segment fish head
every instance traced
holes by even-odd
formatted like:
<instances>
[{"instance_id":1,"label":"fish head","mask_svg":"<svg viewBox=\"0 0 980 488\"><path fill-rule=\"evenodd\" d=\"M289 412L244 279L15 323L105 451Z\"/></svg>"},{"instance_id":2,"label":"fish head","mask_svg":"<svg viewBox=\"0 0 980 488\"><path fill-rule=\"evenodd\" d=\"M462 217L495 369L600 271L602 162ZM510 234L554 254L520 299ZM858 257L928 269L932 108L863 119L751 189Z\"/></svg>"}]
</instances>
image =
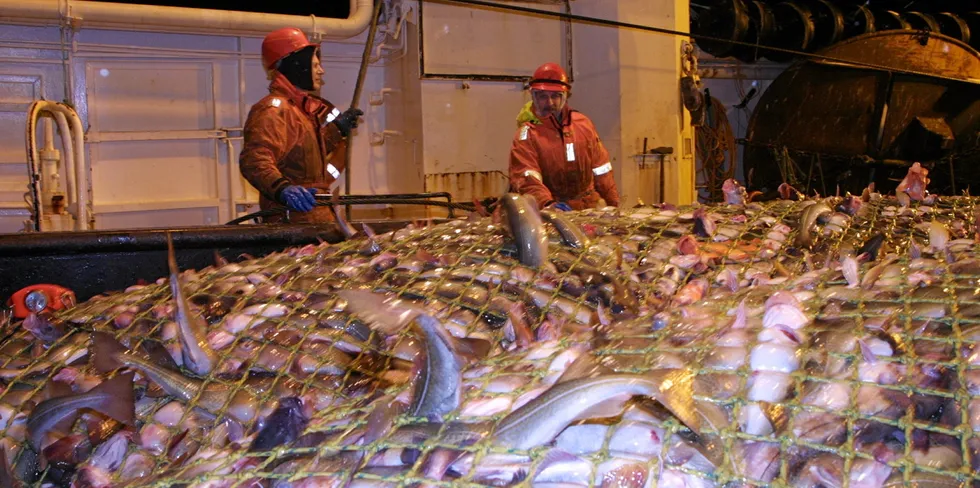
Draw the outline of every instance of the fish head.
<instances>
[{"instance_id":1,"label":"fish head","mask_svg":"<svg viewBox=\"0 0 980 488\"><path fill-rule=\"evenodd\" d=\"M24 320L23 327L43 342L48 343L54 342L61 337L65 335L67 328L65 324L61 321L48 314L44 314L30 313Z\"/></svg>"},{"instance_id":2,"label":"fish head","mask_svg":"<svg viewBox=\"0 0 980 488\"><path fill-rule=\"evenodd\" d=\"M745 197L745 190L735 179L726 179L722 186L722 190L727 204L734 205L740 205L744 203Z\"/></svg>"}]
</instances>

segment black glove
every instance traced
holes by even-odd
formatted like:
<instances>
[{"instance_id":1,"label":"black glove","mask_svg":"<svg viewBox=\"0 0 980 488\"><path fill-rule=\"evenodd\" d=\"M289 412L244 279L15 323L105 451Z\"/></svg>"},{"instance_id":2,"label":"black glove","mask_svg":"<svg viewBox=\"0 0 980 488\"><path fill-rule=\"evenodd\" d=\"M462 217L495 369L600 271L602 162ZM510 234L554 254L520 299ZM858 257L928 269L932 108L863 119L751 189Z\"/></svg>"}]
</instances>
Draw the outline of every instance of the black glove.
<instances>
[{"instance_id":1,"label":"black glove","mask_svg":"<svg viewBox=\"0 0 980 488\"><path fill-rule=\"evenodd\" d=\"M333 122L338 128L342 136L347 137L352 129L357 127L358 123L358 117L364 114L362 110L355 108L349 108L349 109L336 118Z\"/></svg>"}]
</instances>

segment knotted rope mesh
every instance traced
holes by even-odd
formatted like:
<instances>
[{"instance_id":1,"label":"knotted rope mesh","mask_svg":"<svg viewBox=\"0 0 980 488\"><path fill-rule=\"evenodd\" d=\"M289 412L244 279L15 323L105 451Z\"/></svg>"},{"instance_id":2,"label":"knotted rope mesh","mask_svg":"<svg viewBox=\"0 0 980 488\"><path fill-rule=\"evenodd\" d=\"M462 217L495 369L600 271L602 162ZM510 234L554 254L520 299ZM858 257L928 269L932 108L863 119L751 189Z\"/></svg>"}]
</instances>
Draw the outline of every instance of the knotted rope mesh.
<instances>
[{"instance_id":1,"label":"knotted rope mesh","mask_svg":"<svg viewBox=\"0 0 980 488\"><path fill-rule=\"evenodd\" d=\"M418 484L457 486L573 484L593 486L971 486L979 482L980 372L980 263L976 255L974 198L941 197L932 205L899 206L891 197L868 202L853 216L838 212L817 220L810 246L795 245L807 201L688 208L646 207L584 211L564 214L592 238L587 249L570 247L550 224L548 263L537 270L521 264L509 231L491 219L462 219L427 228L408 227L385 235L286 250L260 258L183 272L180 280L194 312L207 322L207 341L219 359L207 375L194 375L184 362L168 279L99 296L49 319L64 335L13 323L0 350L0 429L9 474L29 484L115 486L414 486ZM523 405L536 401L560 417L561 402L543 403L540 399L585 357L607 374L653 375L662 370L689 371L700 428L697 434L651 396L637 395L611 412L578 415L554 436L523 450L494 443L494 427ZM489 352L460 356L459 404L440 418L415 417L406 412L425 370L425 339L415 326L387 333L352 312L336 292L355 288L407 300L428 311L454 338L491 345ZM94 367L94 331L106 332L128 350L192 382L180 397L138 368L133 382L136 419L130 426L88 408L71 424L52 429L39 451L28 442L31 415L41 401L81 394L127 370L123 365L107 374ZM256 435L275 421L283 398L300 398L303 420L295 433L268 447L255 448Z\"/></svg>"}]
</instances>

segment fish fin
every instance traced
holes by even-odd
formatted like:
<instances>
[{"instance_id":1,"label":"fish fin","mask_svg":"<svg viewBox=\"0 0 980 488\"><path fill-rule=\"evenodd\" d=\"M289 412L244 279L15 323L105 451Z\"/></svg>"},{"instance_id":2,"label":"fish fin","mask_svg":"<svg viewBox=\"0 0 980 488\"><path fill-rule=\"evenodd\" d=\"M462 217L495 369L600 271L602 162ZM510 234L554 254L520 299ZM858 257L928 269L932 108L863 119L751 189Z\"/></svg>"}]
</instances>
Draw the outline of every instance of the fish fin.
<instances>
[{"instance_id":1,"label":"fish fin","mask_svg":"<svg viewBox=\"0 0 980 488\"><path fill-rule=\"evenodd\" d=\"M112 435L123 426L113 419L94 413L82 414L82 418L85 423L89 441L93 446L97 446L108 439Z\"/></svg>"},{"instance_id":2,"label":"fish fin","mask_svg":"<svg viewBox=\"0 0 980 488\"><path fill-rule=\"evenodd\" d=\"M179 370L179 366L175 363L173 359L161 343L155 340L145 339L140 344L140 348L145 355L151 362L162 367L175 371Z\"/></svg>"},{"instance_id":3,"label":"fish fin","mask_svg":"<svg viewBox=\"0 0 980 488\"><path fill-rule=\"evenodd\" d=\"M377 406L367 415L365 432L362 437L362 444L369 444L385 436L392 428L397 417L406 411L408 406L400 402L395 401L394 395L387 395L374 402Z\"/></svg>"},{"instance_id":4,"label":"fish fin","mask_svg":"<svg viewBox=\"0 0 980 488\"><path fill-rule=\"evenodd\" d=\"M732 329L741 329L747 327L747 309L746 300L744 297L735 310L735 317L731 326L729 327Z\"/></svg>"},{"instance_id":5,"label":"fish fin","mask_svg":"<svg viewBox=\"0 0 980 488\"><path fill-rule=\"evenodd\" d=\"M419 248L416 252L415 255L417 258L427 264L435 264L438 262L438 258L423 248Z\"/></svg>"},{"instance_id":6,"label":"fish fin","mask_svg":"<svg viewBox=\"0 0 980 488\"><path fill-rule=\"evenodd\" d=\"M552 465L557 463L578 460L578 457L562 449L553 447L549 449L541 455L538 462L533 468L529 477L532 481L543 471Z\"/></svg>"},{"instance_id":7,"label":"fish fin","mask_svg":"<svg viewBox=\"0 0 980 488\"><path fill-rule=\"evenodd\" d=\"M374 238L376 234L374 230L366 223L362 223L362 228L366 236L370 238Z\"/></svg>"},{"instance_id":8,"label":"fish fin","mask_svg":"<svg viewBox=\"0 0 980 488\"><path fill-rule=\"evenodd\" d=\"M178 283L179 271L176 261L174 248L170 232L167 232L166 236L168 253L168 267L170 275L171 287L179 289L176 285ZM174 293L176 301L177 292Z\"/></svg>"},{"instance_id":9,"label":"fish fin","mask_svg":"<svg viewBox=\"0 0 980 488\"><path fill-rule=\"evenodd\" d=\"M222 256L219 251L215 250L214 251L214 258L215 264L217 267L221 267L226 265L230 262Z\"/></svg>"},{"instance_id":10,"label":"fish fin","mask_svg":"<svg viewBox=\"0 0 980 488\"><path fill-rule=\"evenodd\" d=\"M873 363L877 361L877 357L868 344L862 339L860 339L857 341L864 359L868 363Z\"/></svg>"},{"instance_id":11,"label":"fish fin","mask_svg":"<svg viewBox=\"0 0 980 488\"><path fill-rule=\"evenodd\" d=\"M626 405L631 399L633 395L625 394L613 395L598 402L591 406L574 418L578 420L618 417L626 409Z\"/></svg>"},{"instance_id":12,"label":"fish fin","mask_svg":"<svg viewBox=\"0 0 980 488\"><path fill-rule=\"evenodd\" d=\"M801 334L796 330L786 325L782 324L778 324L772 327L772 328L779 331L786 337L792 341L797 344L802 344L803 338Z\"/></svg>"},{"instance_id":13,"label":"fish fin","mask_svg":"<svg viewBox=\"0 0 980 488\"><path fill-rule=\"evenodd\" d=\"M505 222L503 205L497 205L493 212L491 214L491 222L494 224L502 224Z\"/></svg>"},{"instance_id":14,"label":"fish fin","mask_svg":"<svg viewBox=\"0 0 980 488\"><path fill-rule=\"evenodd\" d=\"M740 282L738 272L731 268L727 268L726 275L727 273L726 279L729 290L734 293L738 291L740 286Z\"/></svg>"},{"instance_id":15,"label":"fish fin","mask_svg":"<svg viewBox=\"0 0 980 488\"><path fill-rule=\"evenodd\" d=\"M474 197L472 201L474 205L475 213L480 217L489 217L490 215L486 208L479 200Z\"/></svg>"},{"instance_id":16,"label":"fish fin","mask_svg":"<svg viewBox=\"0 0 980 488\"><path fill-rule=\"evenodd\" d=\"M338 227L348 240L359 233L349 225L341 209L342 207L339 197L339 192L334 190L331 194L332 209L336 218L337 227Z\"/></svg>"},{"instance_id":17,"label":"fish fin","mask_svg":"<svg viewBox=\"0 0 980 488\"><path fill-rule=\"evenodd\" d=\"M476 338L460 338L452 337L452 345L455 351L462 356L477 359L485 358L489 353L492 347L491 343L487 340Z\"/></svg>"},{"instance_id":18,"label":"fish fin","mask_svg":"<svg viewBox=\"0 0 980 488\"><path fill-rule=\"evenodd\" d=\"M614 486L622 488L642 488L646 486L649 473L648 467L638 462L633 462L618 467L605 473L602 479L602 486Z\"/></svg>"},{"instance_id":19,"label":"fish fin","mask_svg":"<svg viewBox=\"0 0 980 488\"><path fill-rule=\"evenodd\" d=\"M693 384L694 372L687 368L682 369L667 369L652 371L646 376L658 385L656 399L659 402L679 420L696 434L700 435L701 421L696 411L693 395Z\"/></svg>"},{"instance_id":20,"label":"fish fin","mask_svg":"<svg viewBox=\"0 0 980 488\"><path fill-rule=\"evenodd\" d=\"M202 318L194 314L188 302L179 279L179 271L175 256L174 248L171 236L168 231L167 235L168 253L168 264L170 275L170 286L175 308L175 318L181 331L178 335L181 341L182 351L184 355L185 363L190 354L188 350L190 343L198 348L204 357L200 364L195 364L191 369L198 374L207 374L217 361L217 356L210 348L204 336L207 329L207 325Z\"/></svg>"},{"instance_id":21,"label":"fish fin","mask_svg":"<svg viewBox=\"0 0 980 488\"><path fill-rule=\"evenodd\" d=\"M601 327L606 327L611 324L612 320L601 302L597 305L596 316Z\"/></svg>"},{"instance_id":22,"label":"fish fin","mask_svg":"<svg viewBox=\"0 0 980 488\"><path fill-rule=\"evenodd\" d=\"M896 391L894 390L881 388L882 394L891 402L903 410L905 410L912 405L912 400L909 395L900 391Z\"/></svg>"},{"instance_id":23,"label":"fish fin","mask_svg":"<svg viewBox=\"0 0 980 488\"><path fill-rule=\"evenodd\" d=\"M64 453L66 449L70 451L73 450L74 441L78 438L70 438L72 429L79 416L79 411L76 410L52 425L39 436L35 439L39 444L34 446L40 456L44 457L47 462L52 462L59 461L58 456L63 456L71 453ZM51 439L51 443L45 443L47 439ZM36 441L32 440L32 444Z\"/></svg>"},{"instance_id":24,"label":"fish fin","mask_svg":"<svg viewBox=\"0 0 980 488\"><path fill-rule=\"evenodd\" d=\"M386 335L390 335L404 328L410 321L415 312L413 308L401 305L393 307L391 302L382 295L363 289L353 289L349 290L339 290L334 293L347 302L346 311L357 316L365 322L373 329L378 330Z\"/></svg>"},{"instance_id":25,"label":"fish fin","mask_svg":"<svg viewBox=\"0 0 980 488\"><path fill-rule=\"evenodd\" d=\"M169 281L175 308L176 310L175 317L178 322L183 321L194 322L195 318L192 314L192 311L187 300L179 279L179 269L176 261L173 243L169 231L167 235L168 253L168 265L170 276Z\"/></svg>"},{"instance_id":26,"label":"fish fin","mask_svg":"<svg viewBox=\"0 0 980 488\"><path fill-rule=\"evenodd\" d=\"M914 237L910 237L910 241L908 250L909 252L909 257L912 259L917 259L921 258L922 250Z\"/></svg>"},{"instance_id":27,"label":"fish fin","mask_svg":"<svg viewBox=\"0 0 980 488\"><path fill-rule=\"evenodd\" d=\"M135 401L133 383L134 373L126 372L117 375L113 378L99 384L86 394L98 393L107 395L107 400L101 404L97 411L122 423L129 425L135 425Z\"/></svg>"},{"instance_id":28,"label":"fish fin","mask_svg":"<svg viewBox=\"0 0 980 488\"><path fill-rule=\"evenodd\" d=\"M71 388L68 384L58 381L49 381L44 389L43 398L47 399L71 396L74 394Z\"/></svg>"},{"instance_id":29,"label":"fish fin","mask_svg":"<svg viewBox=\"0 0 980 488\"><path fill-rule=\"evenodd\" d=\"M789 417L785 406L780 404L775 404L763 401L758 401L760 407L773 428L774 432L778 433L783 432L788 422Z\"/></svg>"},{"instance_id":30,"label":"fish fin","mask_svg":"<svg viewBox=\"0 0 980 488\"><path fill-rule=\"evenodd\" d=\"M11 464L8 459L7 448L5 447L0 447L0 486L12 488L20 488L24 485L22 481L15 476Z\"/></svg>"},{"instance_id":31,"label":"fish fin","mask_svg":"<svg viewBox=\"0 0 980 488\"><path fill-rule=\"evenodd\" d=\"M569 381L582 378L590 378L607 374L612 374L613 370L601 363L599 358L588 352L583 352L571 363L566 367L565 371L558 379L555 384L558 384Z\"/></svg>"},{"instance_id":32,"label":"fish fin","mask_svg":"<svg viewBox=\"0 0 980 488\"><path fill-rule=\"evenodd\" d=\"M92 360L96 370L102 373L108 373L125 365L118 359L118 355L123 354L127 352L126 348L114 338L111 334L99 331L91 332L92 344Z\"/></svg>"},{"instance_id":33,"label":"fish fin","mask_svg":"<svg viewBox=\"0 0 980 488\"><path fill-rule=\"evenodd\" d=\"M695 400L695 406L698 417L702 422L707 424L714 432L719 432L731 423L723 408L709 401L701 400Z\"/></svg>"}]
</instances>

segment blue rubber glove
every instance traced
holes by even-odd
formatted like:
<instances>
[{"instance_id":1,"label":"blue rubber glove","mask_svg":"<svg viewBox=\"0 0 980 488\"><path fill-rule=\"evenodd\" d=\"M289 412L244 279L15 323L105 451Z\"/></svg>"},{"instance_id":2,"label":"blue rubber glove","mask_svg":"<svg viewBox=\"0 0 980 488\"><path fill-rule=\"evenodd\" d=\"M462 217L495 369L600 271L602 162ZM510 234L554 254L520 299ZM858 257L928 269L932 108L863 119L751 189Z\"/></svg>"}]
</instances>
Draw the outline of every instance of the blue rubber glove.
<instances>
[{"instance_id":1,"label":"blue rubber glove","mask_svg":"<svg viewBox=\"0 0 980 488\"><path fill-rule=\"evenodd\" d=\"M558 210L565 211L572 211L572 209L567 203L563 202L554 203L552 207Z\"/></svg>"},{"instance_id":2,"label":"blue rubber glove","mask_svg":"<svg viewBox=\"0 0 980 488\"><path fill-rule=\"evenodd\" d=\"M283 190L280 197L283 203L292 210L302 212L308 212L314 208L316 202L315 197L316 189L308 189L298 185L292 185Z\"/></svg>"}]
</instances>

